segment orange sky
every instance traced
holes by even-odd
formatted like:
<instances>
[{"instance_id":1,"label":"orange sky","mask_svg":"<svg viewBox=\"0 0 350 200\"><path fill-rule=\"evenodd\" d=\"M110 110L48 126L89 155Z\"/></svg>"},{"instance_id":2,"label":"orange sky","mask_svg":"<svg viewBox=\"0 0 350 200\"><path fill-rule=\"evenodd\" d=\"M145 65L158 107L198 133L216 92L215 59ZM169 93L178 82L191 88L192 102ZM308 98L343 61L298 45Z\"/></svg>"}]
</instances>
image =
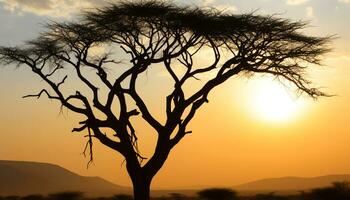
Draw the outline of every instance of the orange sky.
<instances>
[{"instance_id":1,"label":"orange sky","mask_svg":"<svg viewBox=\"0 0 350 200\"><path fill-rule=\"evenodd\" d=\"M327 92L338 95L330 98L322 98L317 101L303 97L298 99L303 105L282 121L268 120L262 116L254 102L258 98L259 88L266 80L256 77L249 79L242 77L234 78L215 90L209 97L210 102L201 109L190 125L193 134L189 135L174 149L165 165L152 183L155 187L206 186L229 186L262 178L288 176L316 176L330 174L350 173L350 103L350 91L348 87L350 83L350 29L348 25L350 5L343 1L311 1L253 0L248 2L238 1L192 1L198 5L214 5L220 8L225 6L238 13L260 8L260 13L284 13L282 17L310 20L312 26L306 32L319 35L337 34L340 38L334 41L334 50L324 60L324 66L310 72L312 79ZM121 157L116 153L95 142L95 162L87 169L87 160L81 153L85 144L82 134L74 134L70 132L80 118L72 112L60 112L58 103L43 98L39 100L21 99L23 95L39 91L44 84L38 79L33 77L29 70L0 67L0 136L0 159L19 160L28 160L54 163L83 175L100 176L119 184L130 185ZM6 21L0 31L1 45L15 44L35 36L41 28L38 24L50 19L67 20L72 18L65 16L60 16L46 8L44 13L34 5L22 5L16 0L6 1L0 0L0 22ZM141 148L146 156L150 154L154 138L149 128L139 124L143 131L140 136ZM143 79L143 90L147 99L159 98L159 95L151 92L162 76L155 75ZM148 100L155 113L160 113L158 101ZM158 85L157 90L160 94L166 88ZM92 6L94 1L80 1ZM65 6L62 2L50 6ZM274 106L267 101L265 106ZM330 10L327 14L324 10Z\"/></svg>"}]
</instances>

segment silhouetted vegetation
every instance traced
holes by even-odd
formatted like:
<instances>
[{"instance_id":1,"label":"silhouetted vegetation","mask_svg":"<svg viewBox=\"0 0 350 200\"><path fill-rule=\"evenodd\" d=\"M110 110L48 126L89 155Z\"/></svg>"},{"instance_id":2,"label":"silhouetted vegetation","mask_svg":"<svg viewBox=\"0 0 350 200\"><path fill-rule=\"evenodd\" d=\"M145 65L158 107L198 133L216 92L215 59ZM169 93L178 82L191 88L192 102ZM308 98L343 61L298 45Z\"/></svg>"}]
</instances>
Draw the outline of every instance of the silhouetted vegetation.
<instances>
[{"instance_id":1,"label":"silhouetted vegetation","mask_svg":"<svg viewBox=\"0 0 350 200\"><path fill-rule=\"evenodd\" d=\"M83 193L79 192L60 192L62 193L58 193L52 194L48 196L49 200L81 200L83 197Z\"/></svg>"},{"instance_id":2,"label":"silhouetted vegetation","mask_svg":"<svg viewBox=\"0 0 350 200\"><path fill-rule=\"evenodd\" d=\"M211 189L206 189L199 192L198 193L199 198L205 200L236 200L237 198L236 192L230 189L220 188L213 188Z\"/></svg>"},{"instance_id":3,"label":"silhouetted vegetation","mask_svg":"<svg viewBox=\"0 0 350 200\"><path fill-rule=\"evenodd\" d=\"M147 0L143 1L122 1L107 7L84 13L78 22L54 22L47 25L47 30L41 33L38 38L16 47L0 47L0 64L27 67L48 86L35 94L24 96L38 98L44 95L53 100L60 102L62 106L84 117L73 132L87 131L87 144L85 149L90 156L90 162L93 158L93 138L117 152L125 158L127 170L132 181L135 200L149 200L151 181L166 161L171 150L190 132L187 127L198 111L207 102L212 91L231 78L244 74L267 74L277 79L286 81L298 91L315 98L327 95L311 85L311 81L305 76L307 69L320 65L322 56L329 51L330 37L316 37L303 34L302 30L308 23L279 18L275 16L261 16L250 13L246 14L230 14L211 8L204 8L179 6L168 1ZM152 111L147 104L150 99L146 99L140 92L140 80L152 67L162 65L161 71L168 75L171 86L159 102L165 102L162 112L166 115L164 121ZM147 160L138 149L138 135L143 130L135 130L135 118L146 121L157 135L153 154ZM208 51L212 52L208 62L201 64L197 62L200 55ZM97 53L94 48L112 46L110 53ZM56 198L79 198L71 193ZM200 79L200 87L193 87L193 81ZM78 82L86 88L75 88ZM129 63L120 62L128 56ZM112 134L106 134L104 129L111 130Z\"/></svg>"},{"instance_id":4,"label":"silhouetted vegetation","mask_svg":"<svg viewBox=\"0 0 350 200\"><path fill-rule=\"evenodd\" d=\"M273 192L264 194L249 195L241 196L235 191L230 189L224 188L215 188L205 189L198 192L196 196L187 196L180 193L171 193L166 196L158 197L154 197L150 199L155 200L350 200L350 186L348 182L335 182L331 186L322 188L318 188L307 191L303 191L298 194L292 195L279 195ZM109 197L98 197L92 198L84 197L83 193L77 192L62 192L45 196L39 195L30 195L21 197L19 196L13 196L1 197L0 195L0 200L133 200L133 196L126 194L120 194Z\"/></svg>"},{"instance_id":5,"label":"silhouetted vegetation","mask_svg":"<svg viewBox=\"0 0 350 200\"><path fill-rule=\"evenodd\" d=\"M120 194L113 196L112 199L115 200L131 200L134 198L130 195L124 194Z\"/></svg>"},{"instance_id":6,"label":"silhouetted vegetation","mask_svg":"<svg viewBox=\"0 0 350 200\"><path fill-rule=\"evenodd\" d=\"M11 195L13 196L8 196L2 198L5 200L20 200L21 198L22 197L15 195Z\"/></svg>"},{"instance_id":7,"label":"silhouetted vegetation","mask_svg":"<svg viewBox=\"0 0 350 200\"><path fill-rule=\"evenodd\" d=\"M272 192L273 193L262 194L258 194L253 197L252 196L252 200L287 200L291 198L285 196L277 195L276 194Z\"/></svg>"},{"instance_id":8,"label":"silhouetted vegetation","mask_svg":"<svg viewBox=\"0 0 350 200\"><path fill-rule=\"evenodd\" d=\"M328 187L322 188L313 189L309 194L303 195L309 200L350 200L350 186L348 182L336 182L332 184L334 185Z\"/></svg>"},{"instance_id":9,"label":"silhouetted vegetation","mask_svg":"<svg viewBox=\"0 0 350 200\"><path fill-rule=\"evenodd\" d=\"M22 197L22 200L43 200L46 198L42 195L38 194L32 194L34 195L30 195Z\"/></svg>"}]
</instances>

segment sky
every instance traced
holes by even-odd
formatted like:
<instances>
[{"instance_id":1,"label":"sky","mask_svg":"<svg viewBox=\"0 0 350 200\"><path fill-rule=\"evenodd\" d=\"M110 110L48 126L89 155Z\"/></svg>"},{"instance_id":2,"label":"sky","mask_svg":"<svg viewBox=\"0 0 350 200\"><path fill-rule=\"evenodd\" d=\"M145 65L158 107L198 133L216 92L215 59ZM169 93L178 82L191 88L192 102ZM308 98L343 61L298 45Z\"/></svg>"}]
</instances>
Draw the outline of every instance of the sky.
<instances>
[{"instance_id":1,"label":"sky","mask_svg":"<svg viewBox=\"0 0 350 200\"><path fill-rule=\"evenodd\" d=\"M294 92L282 87L268 77L234 77L213 92L209 97L210 103L200 110L190 125L192 132L171 153L166 163L153 182L153 187L231 186L263 178L290 176L310 177L331 174L341 174L350 173L350 91L348 87L350 83L350 30L350 0L207 0L203 1L197 0L185 1L177 0L173 2L183 5L211 7L237 14L252 12L263 15L276 14L280 17L310 22L304 33L319 36L337 35L332 44L333 50L324 57L323 65L311 68L308 75L315 84L333 96L314 100L304 96L298 97ZM23 95L39 92L45 85L28 70L11 66L0 66L0 160L23 160L54 163L80 174L90 176L100 176L117 184L130 185L123 160L118 154L95 142L95 162L87 168L88 159L81 154L86 143L82 134L71 133L71 129L76 126L80 118L73 113L64 110L60 112L60 105L45 98L38 99L21 99ZM43 24L49 21L67 21L76 20L80 11L107 5L101 0L0 0L0 46L18 46L24 41L35 38L43 30ZM143 90L147 95L150 106L157 112L158 102L151 99L157 95L153 91L163 91L163 87L157 82L163 76L155 76L144 80ZM154 139L148 127L140 125L144 132L140 139L145 141L141 146L146 155L150 154Z\"/></svg>"}]
</instances>

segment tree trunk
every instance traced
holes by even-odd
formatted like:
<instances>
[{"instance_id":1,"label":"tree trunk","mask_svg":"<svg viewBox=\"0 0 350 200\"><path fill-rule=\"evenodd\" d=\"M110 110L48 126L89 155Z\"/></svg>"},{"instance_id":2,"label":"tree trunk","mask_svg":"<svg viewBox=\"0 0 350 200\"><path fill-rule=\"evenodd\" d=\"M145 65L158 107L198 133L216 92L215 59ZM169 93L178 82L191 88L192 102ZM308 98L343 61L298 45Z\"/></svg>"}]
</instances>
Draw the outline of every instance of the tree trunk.
<instances>
[{"instance_id":1,"label":"tree trunk","mask_svg":"<svg viewBox=\"0 0 350 200\"><path fill-rule=\"evenodd\" d=\"M167 146L157 144L157 147L154 154L151 159L147 162L145 166L141 167L137 160L138 159L128 159L126 167L133 184L134 200L150 200L150 188L151 182L153 178L158 172L161 168L166 160L168 155L171 149Z\"/></svg>"},{"instance_id":2,"label":"tree trunk","mask_svg":"<svg viewBox=\"0 0 350 200\"><path fill-rule=\"evenodd\" d=\"M127 162L127 170L131 179L133 187L133 192L134 200L149 200L150 198L150 187L151 181L153 176L151 176L144 171L136 162L133 162L129 160L129 162Z\"/></svg>"},{"instance_id":3,"label":"tree trunk","mask_svg":"<svg viewBox=\"0 0 350 200\"><path fill-rule=\"evenodd\" d=\"M151 181L145 180L140 179L139 181L133 181L133 188L134 200L150 200L150 187Z\"/></svg>"}]
</instances>

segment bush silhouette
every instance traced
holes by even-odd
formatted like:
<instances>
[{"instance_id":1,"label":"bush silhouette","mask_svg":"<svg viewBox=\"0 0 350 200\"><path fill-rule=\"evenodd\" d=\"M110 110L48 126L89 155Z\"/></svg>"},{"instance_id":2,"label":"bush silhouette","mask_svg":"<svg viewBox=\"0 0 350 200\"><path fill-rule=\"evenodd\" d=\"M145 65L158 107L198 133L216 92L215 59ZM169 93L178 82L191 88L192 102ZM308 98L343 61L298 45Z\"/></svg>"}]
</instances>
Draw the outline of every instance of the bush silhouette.
<instances>
[{"instance_id":1,"label":"bush silhouette","mask_svg":"<svg viewBox=\"0 0 350 200\"><path fill-rule=\"evenodd\" d=\"M50 200L78 200L83 199L83 193L79 192L62 192L58 193L50 194L48 198Z\"/></svg>"},{"instance_id":2,"label":"bush silhouette","mask_svg":"<svg viewBox=\"0 0 350 200\"><path fill-rule=\"evenodd\" d=\"M185 199L185 196L183 194L179 193L170 193L170 195L169 199L174 200L181 200Z\"/></svg>"},{"instance_id":3,"label":"bush silhouette","mask_svg":"<svg viewBox=\"0 0 350 200\"><path fill-rule=\"evenodd\" d=\"M312 200L349 200L350 198L350 190L349 183L347 182L336 182L330 187L329 187L313 189L310 194L309 199Z\"/></svg>"},{"instance_id":4,"label":"bush silhouette","mask_svg":"<svg viewBox=\"0 0 350 200\"><path fill-rule=\"evenodd\" d=\"M7 196L3 198L6 200L19 200L20 198L20 196L14 195L10 195L12 196Z\"/></svg>"},{"instance_id":5,"label":"bush silhouette","mask_svg":"<svg viewBox=\"0 0 350 200\"><path fill-rule=\"evenodd\" d=\"M200 199L205 200L234 200L238 199L235 191L231 190L232 189L220 188L210 188L212 189L207 189L200 191L197 193Z\"/></svg>"},{"instance_id":6,"label":"bush silhouette","mask_svg":"<svg viewBox=\"0 0 350 200\"><path fill-rule=\"evenodd\" d=\"M45 197L39 194L34 194L32 195L28 195L21 198L23 200L44 200L45 198Z\"/></svg>"},{"instance_id":7,"label":"bush silhouette","mask_svg":"<svg viewBox=\"0 0 350 200\"><path fill-rule=\"evenodd\" d=\"M272 191L271 193L265 194L258 194L254 196L253 200L286 200L290 198L283 196L279 196L275 195Z\"/></svg>"},{"instance_id":8,"label":"bush silhouette","mask_svg":"<svg viewBox=\"0 0 350 200\"><path fill-rule=\"evenodd\" d=\"M118 194L114 196L113 196L112 200L133 200L132 196L130 195L122 194Z\"/></svg>"}]
</instances>

